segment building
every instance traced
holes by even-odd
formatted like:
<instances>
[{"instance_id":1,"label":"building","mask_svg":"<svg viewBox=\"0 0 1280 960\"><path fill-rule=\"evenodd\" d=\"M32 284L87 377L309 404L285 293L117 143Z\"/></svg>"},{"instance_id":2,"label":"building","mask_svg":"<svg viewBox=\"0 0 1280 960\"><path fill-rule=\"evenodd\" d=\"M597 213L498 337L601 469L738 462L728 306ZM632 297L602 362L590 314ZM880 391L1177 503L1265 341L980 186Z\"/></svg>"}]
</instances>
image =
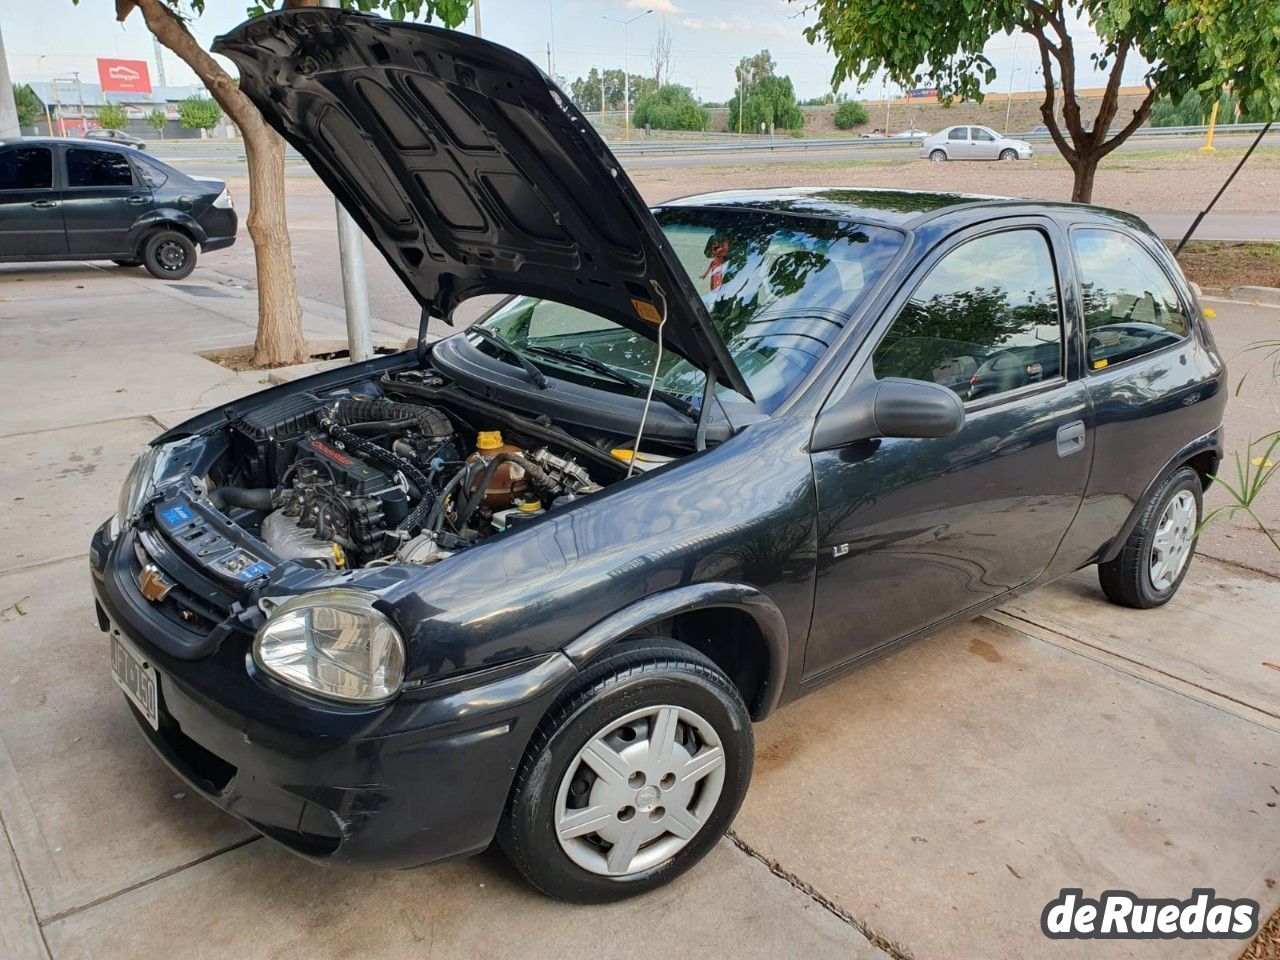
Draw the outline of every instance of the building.
<instances>
[{"instance_id":1,"label":"building","mask_svg":"<svg viewBox=\"0 0 1280 960\"><path fill-rule=\"evenodd\" d=\"M208 96L202 85L178 86L154 86L150 94L109 92L104 94L98 83L77 83L72 77L52 81L32 81L27 83L46 110L45 118L32 128L23 129L29 135L59 135L65 130L66 136L80 136L87 130L98 127L97 113L108 102L124 108L128 121L125 131L142 139L189 139L202 137L202 131L181 128L178 103L192 96ZM162 132L158 132L146 120L155 109L163 110L167 123ZM225 117L211 135L220 137L235 136L234 128Z\"/></svg>"}]
</instances>

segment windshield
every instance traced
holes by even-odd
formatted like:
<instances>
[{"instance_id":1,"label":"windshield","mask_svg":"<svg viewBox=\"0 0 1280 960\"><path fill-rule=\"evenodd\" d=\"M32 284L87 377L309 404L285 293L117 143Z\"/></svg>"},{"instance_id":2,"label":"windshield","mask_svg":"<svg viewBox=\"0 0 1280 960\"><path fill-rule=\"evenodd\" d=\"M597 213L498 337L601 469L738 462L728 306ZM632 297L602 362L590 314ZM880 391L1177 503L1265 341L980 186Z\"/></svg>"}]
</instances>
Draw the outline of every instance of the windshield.
<instances>
[{"instance_id":1,"label":"windshield","mask_svg":"<svg viewBox=\"0 0 1280 960\"><path fill-rule=\"evenodd\" d=\"M868 289L877 281L902 244L902 234L882 227L756 211L668 208L655 215L761 408L770 413L795 388L834 341ZM519 348L550 348L587 356L647 384L657 355L654 341L585 311L547 300L517 296L481 322ZM663 352L657 388L700 404L704 375L674 353ZM602 375L530 351L529 359L560 377L571 377L601 388L626 392L628 387ZM510 362L496 346L482 342L477 348ZM737 395L721 387L725 397Z\"/></svg>"}]
</instances>

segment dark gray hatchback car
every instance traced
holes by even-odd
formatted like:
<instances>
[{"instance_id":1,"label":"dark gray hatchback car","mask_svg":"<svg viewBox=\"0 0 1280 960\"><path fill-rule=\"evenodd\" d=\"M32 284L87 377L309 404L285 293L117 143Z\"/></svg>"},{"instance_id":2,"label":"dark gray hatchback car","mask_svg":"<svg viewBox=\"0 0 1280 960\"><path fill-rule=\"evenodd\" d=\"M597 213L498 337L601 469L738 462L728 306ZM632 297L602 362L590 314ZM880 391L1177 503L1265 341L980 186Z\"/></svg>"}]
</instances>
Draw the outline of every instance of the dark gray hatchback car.
<instances>
[{"instance_id":1,"label":"dark gray hatchback car","mask_svg":"<svg viewBox=\"0 0 1280 960\"><path fill-rule=\"evenodd\" d=\"M1187 574L1203 492L1219 465L1225 372L1193 294L1164 247L1134 217L1084 206L941 194L840 188L717 193L646 207L604 144L559 90L523 57L469 36L325 9L260 16L217 43L266 117L317 169L422 305L424 321L481 292L512 295L466 333L298 381L214 409L157 437L124 484L117 513L92 539L91 566L99 625L111 634L112 670L152 747L203 796L299 854L330 864L401 868L476 852L496 841L539 889L573 901L603 901L652 889L696 863L728 828L750 782L753 721L878 655L1090 564L1113 602L1143 608L1168 602Z\"/></svg>"},{"instance_id":2,"label":"dark gray hatchback car","mask_svg":"<svg viewBox=\"0 0 1280 960\"><path fill-rule=\"evenodd\" d=\"M231 246L236 240L237 217L229 190L223 181L190 176L128 146L96 140L49 138L0 138L0 263L78 260L110 260L122 266L143 266L158 279L179 280L189 275L196 265L197 249L207 252Z\"/></svg>"}]
</instances>

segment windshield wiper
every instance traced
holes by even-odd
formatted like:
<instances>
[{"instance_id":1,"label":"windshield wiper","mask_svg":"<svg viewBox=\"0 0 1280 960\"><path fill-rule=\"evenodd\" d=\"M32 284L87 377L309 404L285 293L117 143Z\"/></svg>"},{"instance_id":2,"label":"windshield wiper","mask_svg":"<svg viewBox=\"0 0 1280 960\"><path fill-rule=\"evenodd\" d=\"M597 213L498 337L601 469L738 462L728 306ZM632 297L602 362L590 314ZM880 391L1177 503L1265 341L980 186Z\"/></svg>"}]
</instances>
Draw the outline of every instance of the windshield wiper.
<instances>
[{"instance_id":1,"label":"windshield wiper","mask_svg":"<svg viewBox=\"0 0 1280 960\"><path fill-rule=\"evenodd\" d=\"M648 383L638 378L633 377L593 357L558 348L527 344L524 347L530 352L584 368L603 375L630 387L643 394L648 392ZM682 398L661 389L655 387L653 397L695 422L698 418L698 409Z\"/></svg>"},{"instance_id":2,"label":"windshield wiper","mask_svg":"<svg viewBox=\"0 0 1280 960\"><path fill-rule=\"evenodd\" d=\"M550 385L548 380L544 373L526 357L522 351L500 334L487 327L476 325L469 328L467 332L474 333L495 346L516 360L526 373L530 381L541 390L547 389Z\"/></svg>"}]
</instances>

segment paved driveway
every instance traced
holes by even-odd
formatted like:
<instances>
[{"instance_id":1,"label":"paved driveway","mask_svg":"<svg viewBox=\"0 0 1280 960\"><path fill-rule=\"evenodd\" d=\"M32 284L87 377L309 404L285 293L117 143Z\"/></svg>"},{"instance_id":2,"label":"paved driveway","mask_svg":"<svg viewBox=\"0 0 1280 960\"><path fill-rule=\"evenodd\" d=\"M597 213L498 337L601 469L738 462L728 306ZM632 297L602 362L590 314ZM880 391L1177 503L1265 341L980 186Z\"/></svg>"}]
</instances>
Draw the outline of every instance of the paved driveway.
<instances>
[{"instance_id":1,"label":"paved driveway","mask_svg":"<svg viewBox=\"0 0 1280 960\"><path fill-rule=\"evenodd\" d=\"M650 955L963 958L1113 956L1234 957L1239 942L1049 943L1038 932L1040 909L1064 886L1131 889L1144 896L1183 897L1195 886L1215 886L1223 896L1258 898L1268 914L1280 904L1280 659L1274 640L1280 581L1242 565L1242 530L1207 547L1228 562L1200 559L1175 603L1145 615L1105 605L1089 571L889 657L784 710L758 729L758 771L734 833L692 874L644 899L602 908L568 908L529 892L495 854L426 870L352 875L314 867L281 852L191 793L149 752L107 674L105 638L93 627L83 551L92 524L109 513L125 466L145 439L187 411L258 388L256 375L235 375L193 355L196 349L245 341L253 301L176 291L118 271L0 272L0 535L0 741L0 957L601 957ZM1219 304L1219 340L1270 327L1280 312ZM197 272L191 285L213 287L213 276ZM332 321L313 316L314 331L331 332Z\"/></svg>"}]
</instances>

